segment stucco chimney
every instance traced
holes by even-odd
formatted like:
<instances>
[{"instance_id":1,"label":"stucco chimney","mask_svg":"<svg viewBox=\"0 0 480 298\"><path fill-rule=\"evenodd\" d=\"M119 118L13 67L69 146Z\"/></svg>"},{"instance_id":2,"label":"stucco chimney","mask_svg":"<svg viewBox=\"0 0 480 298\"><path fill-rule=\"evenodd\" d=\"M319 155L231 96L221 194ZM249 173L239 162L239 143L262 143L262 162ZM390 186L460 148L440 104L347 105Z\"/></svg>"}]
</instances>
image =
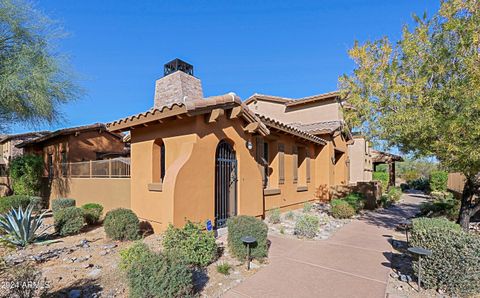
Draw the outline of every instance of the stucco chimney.
<instances>
[{"instance_id":1,"label":"stucco chimney","mask_svg":"<svg viewBox=\"0 0 480 298\"><path fill-rule=\"evenodd\" d=\"M175 103L182 103L188 101L202 99L203 95L201 81L193 76L193 66L179 59L175 59L164 65L164 77L156 81L155 91L154 106L156 108Z\"/></svg>"}]
</instances>

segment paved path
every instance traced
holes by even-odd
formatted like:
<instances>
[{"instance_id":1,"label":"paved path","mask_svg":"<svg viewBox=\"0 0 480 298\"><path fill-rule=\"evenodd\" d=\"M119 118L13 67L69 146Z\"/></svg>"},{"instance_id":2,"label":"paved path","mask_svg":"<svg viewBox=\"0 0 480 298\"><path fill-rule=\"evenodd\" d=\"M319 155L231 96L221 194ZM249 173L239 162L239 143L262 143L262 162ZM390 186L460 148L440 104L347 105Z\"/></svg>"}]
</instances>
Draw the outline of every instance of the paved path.
<instances>
[{"instance_id":1,"label":"paved path","mask_svg":"<svg viewBox=\"0 0 480 298\"><path fill-rule=\"evenodd\" d=\"M404 218L413 216L417 211L418 205L423 199L419 196L405 194L402 198L402 203L389 209L380 209L350 223L343 227L327 240L321 241L307 241L292 239L287 239L273 236L269 237L272 243L269 253L269 260L270 264L228 292L223 296L229 298L252 297L357 297L384 297L390 268L389 258L391 249L389 238L395 234L394 228Z\"/></svg>"}]
</instances>

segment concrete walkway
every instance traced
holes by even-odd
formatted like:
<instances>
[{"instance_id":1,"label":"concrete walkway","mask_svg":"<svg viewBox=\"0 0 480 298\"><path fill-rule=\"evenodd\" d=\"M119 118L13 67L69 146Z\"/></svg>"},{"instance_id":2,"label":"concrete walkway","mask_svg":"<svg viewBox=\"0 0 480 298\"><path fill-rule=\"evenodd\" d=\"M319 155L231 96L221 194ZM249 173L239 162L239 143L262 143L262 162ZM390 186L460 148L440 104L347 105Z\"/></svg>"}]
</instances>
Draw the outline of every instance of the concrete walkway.
<instances>
[{"instance_id":1,"label":"concrete walkway","mask_svg":"<svg viewBox=\"0 0 480 298\"><path fill-rule=\"evenodd\" d=\"M417 212L419 203L423 200L421 196L409 195L403 195L401 203L389 209L380 209L350 223L343 227L327 240L321 241L307 241L270 236L271 244L269 255L270 264L222 296L232 298L239 297L367 297L384 297L390 268L389 258L391 249L389 238L397 233L394 229L402 219L413 216Z\"/></svg>"}]
</instances>

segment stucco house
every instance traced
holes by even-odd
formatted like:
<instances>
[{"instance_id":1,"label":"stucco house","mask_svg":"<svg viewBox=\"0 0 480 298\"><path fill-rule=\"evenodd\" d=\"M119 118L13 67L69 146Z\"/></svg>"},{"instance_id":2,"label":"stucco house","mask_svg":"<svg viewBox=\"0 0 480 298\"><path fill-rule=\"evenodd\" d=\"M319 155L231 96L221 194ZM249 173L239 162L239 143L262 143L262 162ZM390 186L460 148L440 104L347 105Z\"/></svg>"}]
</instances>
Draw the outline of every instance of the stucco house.
<instances>
[{"instance_id":1,"label":"stucco house","mask_svg":"<svg viewBox=\"0 0 480 298\"><path fill-rule=\"evenodd\" d=\"M263 216L268 209L279 208L286 210L300 207L305 202L318 199L320 188L324 189L336 184L348 183L348 145L353 139L346 125L336 117L329 117L329 113L341 113L337 92L295 100L255 94L244 103L233 93L209 97L204 97L200 80L193 76L193 66L177 59L165 65L164 77L157 80L155 86L154 107L148 111L118 120L107 124L108 130L115 133L130 131L131 153L131 208L141 219L149 222L157 233L163 230L170 224L183 225L187 219L198 222L211 220L217 228L223 227L229 217L239 214ZM326 112L318 106L331 108ZM265 110L264 106L272 106L271 110Z\"/></svg>"}]
</instances>

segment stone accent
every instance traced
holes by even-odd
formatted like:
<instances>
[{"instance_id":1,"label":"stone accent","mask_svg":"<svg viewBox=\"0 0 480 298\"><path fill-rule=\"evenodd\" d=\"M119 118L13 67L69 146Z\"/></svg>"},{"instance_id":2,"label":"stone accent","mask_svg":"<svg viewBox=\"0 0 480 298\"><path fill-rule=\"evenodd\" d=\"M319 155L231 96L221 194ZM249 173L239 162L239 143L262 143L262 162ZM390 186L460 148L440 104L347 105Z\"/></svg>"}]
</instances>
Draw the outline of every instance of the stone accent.
<instances>
[{"instance_id":1,"label":"stone accent","mask_svg":"<svg viewBox=\"0 0 480 298\"><path fill-rule=\"evenodd\" d=\"M355 192L363 194L365 198L365 209L373 210L377 207L379 202L381 198L382 193L381 184L377 181L372 181L370 182L359 182L351 184L345 185L338 185L330 187L330 193L329 195L330 199L336 199L344 197L351 193Z\"/></svg>"},{"instance_id":2,"label":"stone accent","mask_svg":"<svg viewBox=\"0 0 480 298\"><path fill-rule=\"evenodd\" d=\"M203 93L201 83L199 79L180 71L176 71L156 81L154 104L154 107L157 108L165 106L169 106L175 103L184 103L188 101L198 100L203 98Z\"/></svg>"}]
</instances>

